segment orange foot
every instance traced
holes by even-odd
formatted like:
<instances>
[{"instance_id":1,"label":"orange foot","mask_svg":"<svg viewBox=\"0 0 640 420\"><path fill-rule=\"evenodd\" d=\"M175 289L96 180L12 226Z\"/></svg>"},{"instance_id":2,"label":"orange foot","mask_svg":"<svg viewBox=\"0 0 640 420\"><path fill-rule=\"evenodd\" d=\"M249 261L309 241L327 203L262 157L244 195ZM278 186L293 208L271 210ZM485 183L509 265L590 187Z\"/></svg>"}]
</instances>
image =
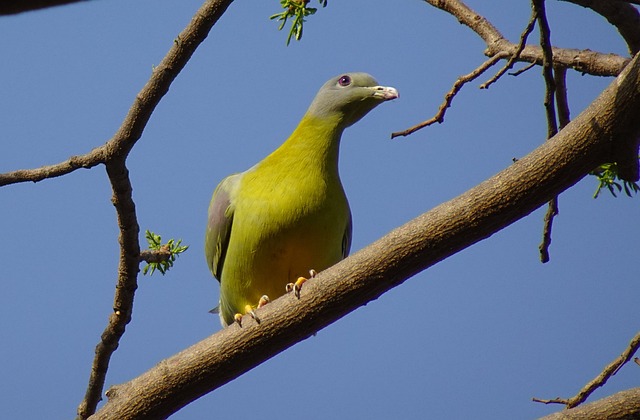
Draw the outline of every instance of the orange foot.
<instances>
[{"instance_id":1,"label":"orange foot","mask_svg":"<svg viewBox=\"0 0 640 420\"><path fill-rule=\"evenodd\" d=\"M259 325L260 320L251 305L245 305L245 314L249 314ZM263 295L260 299L256 307L258 309L264 306L270 302L268 295ZM235 313L234 318L235 321L240 327L243 315L242 313Z\"/></svg>"},{"instance_id":2,"label":"orange foot","mask_svg":"<svg viewBox=\"0 0 640 420\"><path fill-rule=\"evenodd\" d=\"M286 286L286 292L289 293L293 291L295 296L299 299L300 299L300 293L302 286L308 279L304 277L299 277L296 281L295 283L288 283ZM312 278L316 277L317 273L314 269L309 270L310 278Z\"/></svg>"}]
</instances>

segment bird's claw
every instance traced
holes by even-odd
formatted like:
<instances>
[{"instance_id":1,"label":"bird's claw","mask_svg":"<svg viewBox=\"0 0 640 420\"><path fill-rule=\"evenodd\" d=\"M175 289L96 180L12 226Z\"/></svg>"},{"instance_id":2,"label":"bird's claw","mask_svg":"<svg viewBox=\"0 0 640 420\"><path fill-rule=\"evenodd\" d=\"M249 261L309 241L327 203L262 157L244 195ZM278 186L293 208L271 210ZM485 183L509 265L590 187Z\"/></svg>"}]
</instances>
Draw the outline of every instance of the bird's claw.
<instances>
[{"instance_id":1,"label":"bird's claw","mask_svg":"<svg viewBox=\"0 0 640 420\"><path fill-rule=\"evenodd\" d=\"M260 319L251 305L245 305L245 314L249 314L256 322L256 323L260 324L261 320ZM268 295L263 295L260 299L257 305L256 309L261 308L270 302ZM239 313L235 313L234 318L235 322L240 326L242 326L241 322L242 320L243 314Z\"/></svg>"},{"instance_id":2,"label":"bird's claw","mask_svg":"<svg viewBox=\"0 0 640 420\"><path fill-rule=\"evenodd\" d=\"M289 293L293 291L296 298L300 299L300 294L302 286L308 279L304 277L299 277L296 281L295 283L288 283L286 286L286 292ZM317 274L318 273L314 270L312 268L309 272L310 276L310 278L314 278Z\"/></svg>"},{"instance_id":3,"label":"bird's claw","mask_svg":"<svg viewBox=\"0 0 640 420\"><path fill-rule=\"evenodd\" d=\"M270 303L270 300L268 296L267 295L263 295L260 299L257 306L258 309L264 306L269 303Z\"/></svg>"}]
</instances>

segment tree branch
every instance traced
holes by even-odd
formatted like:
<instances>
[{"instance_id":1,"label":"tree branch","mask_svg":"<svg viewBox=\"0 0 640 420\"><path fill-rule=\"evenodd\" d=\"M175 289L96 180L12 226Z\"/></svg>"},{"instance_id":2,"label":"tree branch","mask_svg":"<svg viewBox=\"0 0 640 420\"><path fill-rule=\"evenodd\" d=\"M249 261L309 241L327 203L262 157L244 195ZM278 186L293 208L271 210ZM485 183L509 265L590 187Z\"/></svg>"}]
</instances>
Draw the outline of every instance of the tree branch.
<instances>
[{"instance_id":1,"label":"tree branch","mask_svg":"<svg viewBox=\"0 0 640 420\"><path fill-rule=\"evenodd\" d=\"M511 55L509 59L503 68L490 79L479 87L482 89L488 89L490 85L497 81L503 74L513 67L514 64L519 57L526 44L526 40L534 28L537 16L534 8L529 22L522 33L519 42L515 51L513 55Z\"/></svg>"},{"instance_id":2,"label":"tree branch","mask_svg":"<svg viewBox=\"0 0 640 420\"><path fill-rule=\"evenodd\" d=\"M108 324L101 336L101 340L96 347L89 380L85 396L78 408L77 413L77 419L85 419L95 412L97 405L101 399L102 392L111 356L118 347L120 338L124 335L126 326L130 321L132 316L134 295L137 288L137 274L139 270L139 254L140 250L138 238L139 228L135 211L135 205L132 198L132 189L124 158L117 161L111 161L107 163L107 172L112 186L113 194L112 201L116 209L118 225L120 232L119 238L120 252L118 274L118 278L114 300L113 312L109 318Z\"/></svg>"},{"instance_id":3,"label":"tree branch","mask_svg":"<svg viewBox=\"0 0 640 420\"><path fill-rule=\"evenodd\" d=\"M521 36L518 44L512 44L485 18L468 7L460 0L424 0L429 4L451 14L479 35L487 43L486 55L493 58L497 57L501 58L510 57L506 65L495 75L479 87L486 89L513 66L514 62L519 61L529 62L533 64L543 64L546 56L549 70L543 70L552 74L545 76L549 83L553 84L552 66L571 68L581 72L604 76L610 76L617 75L629 60L613 54L602 54L587 50L581 51L577 50L553 48L549 41L545 48L526 45L526 39L533 29L535 21L539 19L536 6L533 9L532 16ZM471 73L461 77L455 82L453 88L446 94L444 103L440 107L435 116L404 130L392 133L391 138L409 135L425 127L444 120L444 115L454 97L466 82L473 80L496 62L488 60ZM548 98L545 102L547 109L553 109L553 101ZM545 17L544 21L546 28L542 33L550 31Z\"/></svg>"},{"instance_id":4,"label":"tree branch","mask_svg":"<svg viewBox=\"0 0 640 420\"><path fill-rule=\"evenodd\" d=\"M167 261L171 258L171 250L166 244L157 250L151 250L149 249L145 250L141 250L139 256L139 260L148 263L159 263Z\"/></svg>"},{"instance_id":5,"label":"tree branch","mask_svg":"<svg viewBox=\"0 0 640 420\"><path fill-rule=\"evenodd\" d=\"M484 54L491 56L505 52L512 56L516 55L518 45L510 42L485 18L468 7L460 0L423 0L428 4L445 11L457 18L459 22L467 26L479 35L485 42L487 46ZM614 76L620 73L630 59L613 54L606 54L585 50L553 48L554 65L571 68L582 73L600 76ZM536 46L526 45L519 56L518 61L541 64L543 57L542 49Z\"/></svg>"},{"instance_id":6,"label":"tree branch","mask_svg":"<svg viewBox=\"0 0 640 420\"><path fill-rule=\"evenodd\" d=\"M542 417L540 420L576 420L595 419L622 420L637 419L640 415L640 388L628 389L602 399L570 409L565 410Z\"/></svg>"},{"instance_id":7,"label":"tree branch","mask_svg":"<svg viewBox=\"0 0 640 420\"><path fill-rule=\"evenodd\" d=\"M601 387L614 375L630 360L640 347L640 332L638 332L632 339L628 346L621 355L604 368L602 372L595 378L584 386L577 395L568 399L563 399L559 398L551 400L542 400L537 398L533 398L533 401L545 403L545 404L554 403L565 404L567 408L573 408L584 402L597 388Z\"/></svg>"},{"instance_id":8,"label":"tree branch","mask_svg":"<svg viewBox=\"0 0 640 420\"><path fill-rule=\"evenodd\" d=\"M562 67L557 67L554 72L555 86L556 86L555 95L556 105L558 116L559 127L562 129L571 122L570 115L570 111L567 92L566 81L566 68Z\"/></svg>"},{"instance_id":9,"label":"tree branch","mask_svg":"<svg viewBox=\"0 0 640 420\"><path fill-rule=\"evenodd\" d=\"M557 108L558 117L560 129L563 129L570 121L570 113L567 94L566 83L566 68L559 67L554 70L555 93L555 97ZM541 262L545 263L550 260L549 249L552 239L551 235L553 222L554 218L559 214L558 203L558 195L549 201L548 205L548 209L545 215L543 231L543 239L539 247L540 256Z\"/></svg>"},{"instance_id":10,"label":"tree branch","mask_svg":"<svg viewBox=\"0 0 640 420\"><path fill-rule=\"evenodd\" d=\"M540 35L540 45L543 52L542 71L545 84L545 89L544 104L548 128L547 137L551 138L557 133L558 129L554 99L556 92L556 87L553 66L553 56L551 38L551 31L546 17L545 0L532 0L532 4L533 14L537 19ZM548 203L548 209L544 219L543 240L539 247L541 263L545 263L549 261L549 249L551 242L551 233L553 220L558 213L558 197L554 196Z\"/></svg>"},{"instance_id":11,"label":"tree branch","mask_svg":"<svg viewBox=\"0 0 640 420\"><path fill-rule=\"evenodd\" d=\"M537 19L540 32L540 44L543 54L542 66L546 89L545 92L544 105L546 113L548 129L548 138L554 137L558 130L554 100L556 87L553 72L553 54L550 36L551 31L547 21L544 0L532 0L532 6Z\"/></svg>"},{"instance_id":12,"label":"tree branch","mask_svg":"<svg viewBox=\"0 0 640 420\"><path fill-rule=\"evenodd\" d=\"M434 117L420 123L403 131L395 132L390 135L392 139L399 136L406 136L412 134L412 133L437 122L442 124L447 109L451 106L453 99L466 83L473 81L498 61L507 56L506 55L497 55L488 59L470 73L459 77L455 82L450 90L445 96L445 98Z\"/></svg>"},{"instance_id":13,"label":"tree branch","mask_svg":"<svg viewBox=\"0 0 640 420\"><path fill-rule=\"evenodd\" d=\"M402 226L307 282L299 300L289 294L257 310L261 322L258 326L249 316L243 319L242 326L231 326L163 361L147 372L127 383L114 387L108 391L109 401L95 415L94 419L147 418L165 418L190 402L226 383L361 306L373 300L410 277L455 253L489 236L532 212L554 196L575 184L597 165L608 160L611 143L617 139L618 126L640 129L637 111L640 106L640 56L636 56L630 64L590 106L554 137L506 169L460 196L435 208Z\"/></svg>"},{"instance_id":14,"label":"tree branch","mask_svg":"<svg viewBox=\"0 0 640 420\"><path fill-rule=\"evenodd\" d=\"M618 31L627 44L630 54L633 55L640 50L640 14L636 8L627 3L620 1L596 0L561 0L573 3L592 10L606 18L609 23L616 27Z\"/></svg>"},{"instance_id":15,"label":"tree branch","mask_svg":"<svg viewBox=\"0 0 640 420\"><path fill-rule=\"evenodd\" d=\"M0 174L0 187L3 186L23 182L37 182L45 179L57 177L68 174L78 169L83 168L88 169L105 162L105 158L104 153L105 151L104 146L95 149L87 154L79 156L74 156L63 162L56 164L33 169L19 170L2 174Z\"/></svg>"},{"instance_id":16,"label":"tree branch","mask_svg":"<svg viewBox=\"0 0 640 420\"><path fill-rule=\"evenodd\" d=\"M154 70L150 79L136 97L133 104L116 134L106 144L90 153L101 157L104 161L113 192L112 201L116 209L119 231L120 254L118 276L114 300L113 312L97 346L86 393L77 411L79 419L85 419L94 413L101 397L110 358L118 346L126 326L131 320L140 259L139 230L132 194L132 188L126 164L126 159L131 149L140 137L153 111L161 99L167 92L172 82L184 67L197 47L206 37L212 27L230 4L232 0L208 0L202 5L189 24L180 34L166 56Z\"/></svg>"}]
</instances>

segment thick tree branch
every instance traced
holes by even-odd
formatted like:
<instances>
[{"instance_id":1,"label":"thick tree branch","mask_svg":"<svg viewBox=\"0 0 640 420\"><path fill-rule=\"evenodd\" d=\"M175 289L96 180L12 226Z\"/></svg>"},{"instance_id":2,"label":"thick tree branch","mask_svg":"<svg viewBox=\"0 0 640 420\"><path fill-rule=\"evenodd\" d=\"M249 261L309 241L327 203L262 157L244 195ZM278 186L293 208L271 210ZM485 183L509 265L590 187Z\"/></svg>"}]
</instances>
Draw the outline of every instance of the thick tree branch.
<instances>
[{"instance_id":1,"label":"thick tree branch","mask_svg":"<svg viewBox=\"0 0 640 420\"><path fill-rule=\"evenodd\" d=\"M580 50L554 47L552 49L554 60L554 65L571 68L581 73L597 76L617 76L621 71L629 62L629 58L624 57L614 54L607 54L596 52L589 50ZM542 64L542 49L538 46L527 45L520 55L520 61L539 64ZM504 40L495 45L490 47L485 50L485 54L491 56L500 52L513 50L516 46L508 41Z\"/></svg>"},{"instance_id":2,"label":"thick tree branch","mask_svg":"<svg viewBox=\"0 0 640 420\"><path fill-rule=\"evenodd\" d=\"M612 142L616 141L619 127L640 129L637 111L640 106L640 56L636 56L632 62L594 102L563 130L538 148L503 171L460 196L435 208L391 232L374 243L308 281L299 300L289 294L258 310L261 322L258 326L250 317L243 318L243 327L232 326L159 363L156 367L127 383L108 390L109 401L95 415L94 419L122 419L164 418L190 402L226 383L361 306L375 299L420 271L481 240L537 209L552 197L572 186L599 164L608 161Z\"/></svg>"},{"instance_id":3,"label":"thick tree branch","mask_svg":"<svg viewBox=\"0 0 640 420\"><path fill-rule=\"evenodd\" d=\"M177 38L166 56L154 70L152 76L136 97L133 104L116 134L106 144L90 153L103 159L113 191L112 201L116 209L119 231L120 254L118 276L112 314L97 346L87 389L83 400L78 408L78 419L85 419L94 413L101 398L109 362L111 356L116 349L128 323L131 319L140 261L139 229L132 194L132 188L126 164L126 159L131 149L140 137L153 111L161 99L167 92L172 82L184 67L197 47L206 37L212 27L230 4L232 0L209 0L204 3L188 25Z\"/></svg>"}]
</instances>

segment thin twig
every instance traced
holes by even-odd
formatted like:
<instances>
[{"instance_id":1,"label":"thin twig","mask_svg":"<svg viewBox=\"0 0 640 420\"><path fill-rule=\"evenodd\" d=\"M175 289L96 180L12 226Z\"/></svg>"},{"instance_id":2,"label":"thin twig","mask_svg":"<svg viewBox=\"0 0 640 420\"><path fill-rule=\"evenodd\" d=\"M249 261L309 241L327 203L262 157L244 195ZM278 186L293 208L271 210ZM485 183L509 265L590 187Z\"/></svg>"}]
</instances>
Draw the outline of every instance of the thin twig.
<instances>
[{"instance_id":1,"label":"thin twig","mask_svg":"<svg viewBox=\"0 0 640 420\"><path fill-rule=\"evenodd\" d=\"M558 129L556 118L554 99L555 91L555 81L553 73L553 54L550 37L551 31L546 17L545 4L545 0L532 0L532 4L536 14L540 32L540 43L543 53L543 75L546 87L544 102L547 119L548 131L547 138L551 138L557 133Z\"/></svg>"},{"instance_id":2,"label":"thin twig","mask_svg":"<svg viewBox=\"0 0 640 420\"><path fill-rule=\"evenodd\" d=\"M139 93L122 124L112 139L102 147L105 158L105 164L113 192L112 200L116 210L119 228L120 258L113 310L106 327L96 348L87 390L77 412L77 419L85 419L94 413L101 398L109 362L132 316L134 295L137 288L137 277L140 259L139 230L132 194L132 188L126 164L126 159L133 146L140 137L153 111L161 99L168 91L170 85L184 67L197 47L203 42L212 27L230 4L232 0L207 0L199 9L191 21L174 42L166 56L154 70L152 76Z\"/></svg>"},{"instance_id":3,"label":"thin twig","mask_svg":"<svg viewBox=\"0 0 640 420\"><path fill-rule=\"evenodd\" d=\"M552 227L554 218L559 214L558 205L558 197L556 196L548 202L547 212L545 214L543 228L543 237L542 241L539 246L540 259L542 263L547 263L550 259L549 248L551 244L552 240Z\"/></svg>"},{"instance_id":4,"label":"thin twig","mask_svg":"<svg viewBox=\"0 0 640 420\"><path fill-rule=\"evenodd\" d=\"M626 364L640 348L640 331L632 339L627 347L622 354L605 367L601 373L587 384L573 397L568 399L558 398L548 400L544 399L533 398L532 401L548 404L554 403L566 405L567 408L572 408L577 406L583 402L598 388L602 386Z\"/></svg>"},{"instance_id":5,"label":"thin twig","mask_svg":"<svg viewBox=\"0 0 640 420\"><path fill-rule=\"evenodd\" d=\"M527 38L534 28L537 16L534 8L531 17L525 29L521 35L520 40L514 53L507 62L504 67L499 70L493 77L486 82L479 86L482 89L488 89L490 85L496 81L506 72L512 68L515 62L519 59L520 55L525 47Z\"/></svg>"},{"instance_id":6,"label":"thin twig","mask_svg":"<svg viewBox=\"0 0 640 420\"><path fill-rule=\"evenodd\" d=\"M512 76L518 76L523 73L529 70L535 66L536 65L535 61L534 63L530 63L522 68L508 74Z\"/></svg>"},{"instance_id":7,"label":"thin twig","mask_svg":"<svg viewBox=\"0 0 640 420\"><path fill-rule=\"evenodd\" d=\"M18 170L2 174L0 174L0 187L6 185L24 182L37 182L46 179L62 176L81 168L89 169L105 162L105 146L101 146L84 155L74 156L63 162L57 164L44 166L39 168Z\"/></svg>"},{"instance_id":8,"label":"thin twig","mask_svg":"<svg viewBox=\"0 0 640 420\"><path fill-rule=\"evenodd\" d=\"M544 0L532 0L532 14L536 16L540 33L540 44L543 51L543 75L545 82L545 92L544 103L546 114L548 131L547 138L550 138L557 134L558 130L555 107L554 98L556 90L556 85L553 68L553 55L550 37L550 28L546 16L545 5ZM549 261L549 248L552 240L551 236L553 220L558 213L558 197L556 196L549 201L548 208L544 221L543 238L539 248L541 262L545 263Z\"/></svg>"},{"instance_id":9,"label":"thin twig","mask_svg":"<svg viewBox=\"0 0 640 420\"><path fill-rule=\"evenodd\" d=\"M560 398L548 399L541 399L536 397L532 397L532 401L542 403L546 405L549 404L567 404L569 400Z\"/></svg>"},{"instance_id":10,"label":"thin twig","mask_svg":"<svg viewBox=\"0 0 640 420\"><path fill-rule=\"evenodd\" d=\"M508 54L500 54L492 57L487 60L470 73L459 77L455 82L450 90L446 95L436 114L431 118L403 131L395 132L390 135L392 139L399 136L406 136L418 130L433 124L437 122L442 124L447 109L451 106L453 99L466 83L474 80L501 59L505 58Z\"/></svg>"},{"instance_id":11,"label":"thin twig","mask_svg":"<svg viewBox=\"0 0 640 420\"><path fill-rule=\"evenodd\" d=\"M560 130L569 124L570 120L570 110L568 102L568 96L566 82L566 68L562 67L556 67L554 70L554 77L556 89L555 95L559 126Z\"/></svg>"},{"instance_id":12,"label":"thin twig","mask_svg":"<svg viewBox=\"0 0 640 420\"><path fill-rule=\"evenodd\" d=\"M141 250L139 256L139 261L143 261L150 264L153 263L159 263L168 261L171 257L172 253L170 247L167 245L163 245L158 249L154 250L150 249L145 250Z\"/></svg>"},{"instance_id":13,"label":"thin twig","mask_svg":"<svg viewBox=\"0 0 640 420\"><path fill-rule=\"evenodd\" d=\"M566 82L566 68L560 67L555 69L554 73L555 91L555 96L560 129L563 129L570 121L570 108L569 110ZM545 263L549 261L549 248L552 240L551 236L553 220L559 213L558 206L558 197L556 196L549 201L547 211L544 218L543 235L543 239L539 247L540 256L541 262Z\"/></svg>"}]
</instances>

